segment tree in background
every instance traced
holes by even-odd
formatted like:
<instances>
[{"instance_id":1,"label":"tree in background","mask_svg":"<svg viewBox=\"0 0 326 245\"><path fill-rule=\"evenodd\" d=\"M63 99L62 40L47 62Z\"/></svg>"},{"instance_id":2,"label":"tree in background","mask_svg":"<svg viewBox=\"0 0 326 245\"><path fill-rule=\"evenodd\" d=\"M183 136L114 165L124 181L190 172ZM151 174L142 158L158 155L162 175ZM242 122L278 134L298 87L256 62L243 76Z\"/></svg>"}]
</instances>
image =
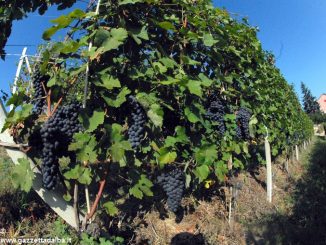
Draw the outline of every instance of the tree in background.
<instances>
[{"instance_id":1,"label":"tree in background","mask_svg":"<svg viewBox=\"0 0 326 245\"><path fill-rule=\"evenodd\" d=\"M320 113L320 110L318 102L317 102L315 97L312 94L309 88L302 82L301 83L301 88L303 95L303 104L304 110L307 114L311 114Z\"/></svg>"}]
</instances>

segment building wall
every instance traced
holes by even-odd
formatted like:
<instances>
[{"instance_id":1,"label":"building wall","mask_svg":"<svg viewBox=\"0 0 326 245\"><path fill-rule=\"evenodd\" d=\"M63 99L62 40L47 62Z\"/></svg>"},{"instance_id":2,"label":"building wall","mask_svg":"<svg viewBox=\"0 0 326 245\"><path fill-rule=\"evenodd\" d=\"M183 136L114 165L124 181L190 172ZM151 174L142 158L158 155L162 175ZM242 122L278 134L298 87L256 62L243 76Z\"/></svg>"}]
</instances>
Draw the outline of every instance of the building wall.
<instances>
[{"instance_id":1,"label":"building wall","mask_svg":"<svg viewBox=\"0 0 326 245\"><path fill-rule=\"evenodd\" d=\"M318 102L320 106L320 110L325 113L326 113L326 94L322 94L317 101Z\"/></svg>"}]
</instances>

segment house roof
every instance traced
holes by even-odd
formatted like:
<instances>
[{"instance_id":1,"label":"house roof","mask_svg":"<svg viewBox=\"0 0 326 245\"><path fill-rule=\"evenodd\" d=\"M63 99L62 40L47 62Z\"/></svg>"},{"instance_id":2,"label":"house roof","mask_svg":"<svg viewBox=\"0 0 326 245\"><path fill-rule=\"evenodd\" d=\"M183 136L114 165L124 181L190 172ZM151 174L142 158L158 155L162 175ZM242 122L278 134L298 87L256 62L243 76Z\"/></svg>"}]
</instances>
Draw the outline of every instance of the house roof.
<instances>
[{"instance_id":1,"label":"house roof","mask_svg":"<svg viewBox=\"0 0 326 245\"><path fill-rule=\"evenodd\" d=\"M322 93L324 94L321 94L319 98L318 99L318 100L321 99L322 96L326 96L326 93Z\"/></svg>"}]
</instances>

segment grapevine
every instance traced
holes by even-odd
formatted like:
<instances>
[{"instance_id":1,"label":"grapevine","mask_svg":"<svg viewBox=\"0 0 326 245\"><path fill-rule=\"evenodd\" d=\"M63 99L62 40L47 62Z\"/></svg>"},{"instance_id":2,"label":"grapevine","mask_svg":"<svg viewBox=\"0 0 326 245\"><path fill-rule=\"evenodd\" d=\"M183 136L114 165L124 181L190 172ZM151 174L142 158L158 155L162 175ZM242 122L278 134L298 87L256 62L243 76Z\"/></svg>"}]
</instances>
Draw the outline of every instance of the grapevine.
<instances>
[{"instance_id":1,"label":"grapevine","mask_svg":"<svg viewBox=\"0 0 326 245\"><path fill-rule=\"evenodd\" d=\"M229 174L229 160L233 159L233 171L241 171L250 165L250 159L257 157L255 149L264 145L267 127L269 134L269 140L274 156L311 137L313 133L313 125L309 118L302 110L294 89L284 78L278 68L271 62L272 55L264 51L257 37L257 29L244 22L235 20L226 11L213 7L210 1L143 1L126 1L119 0L99 5L99 15L95 16L78 9L54 21L55 25L44 32L43 38L49 41L56 32L76 24L69 32L70 39L63 42L55 42L42 50L39 67L33 78L34 98L26 98L21 94L28 94L24 86L8 100L8 105L13 105L13 110L9 113L4 129L10 130L18 143L29 143L31 155L41 162L44 186L48 189L54 189L59 178L77 185L86 185L91 190L99 190L88 218L105 212L110 216L116 216L123 202L133 198L153 200L155 187L151 180L158 176L157 181L166 194L168 208L174 212L180 211L182 198L189 192L186 187L200 190L207 180L223 185ZM70 158L70 163L63 167L59 162L64 157ZM89 88L85 89L83 77L87 74ZM85 100L86 107L82 109L78 101ZM66 185L66 192L72 194L71 185ZM27 130L32 133L27 139L23 137ZM49 115L44 115L45 105Z\"/></svg>"}]
</instances>

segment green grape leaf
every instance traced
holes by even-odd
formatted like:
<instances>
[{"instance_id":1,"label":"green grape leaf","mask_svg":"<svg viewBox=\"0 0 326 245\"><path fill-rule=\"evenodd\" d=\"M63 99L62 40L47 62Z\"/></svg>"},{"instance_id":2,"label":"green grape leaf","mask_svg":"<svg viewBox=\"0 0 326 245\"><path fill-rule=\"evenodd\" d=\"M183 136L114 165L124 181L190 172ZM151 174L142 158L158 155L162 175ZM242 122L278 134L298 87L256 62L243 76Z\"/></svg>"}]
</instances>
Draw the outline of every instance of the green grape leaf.
<instances>
[{"instance_id":1,"label":"green grape leaf","mask_svg":"<svg viewBox=\"0 0 326 245\"><path fill-rule=\"evenodd\" d=\"M83 162L85 161L88 162L95 162L97 159L97 150L96 152L97 141L95 137L87 132L82 132L74 134L73 138L73 142L69 145L68 150L71 151L75 151L76 153L77 159Z\"/></svg>"},{"instance_id":2,"label":"green grape leaf","mask_svg":"<svg viewBox=\"0 0 326 245\"><path fill-rule=\"evenodd\" d=\"M200 121L199 117L194 113L191 111L189 107L186 107L184 112L187 118L191 123L195 123Z\"/></svg>"},{"instance_id":3,"label":"green grape leaf","mask_svg":"<svg viewBox=\"0 0 326 245\"><path fill-rule=\"evenodd\" d=\"M199 149L195 154L195 156L196 162L200 164L200 165L204 164L208 164L211 165L216 160L218 155L216 145L207 145L209 146L204 146Z\"/></svg>"},{"instance_id":4,"label":"green grape leaf","mask_svg":"<svg viewBox=\"0 0 326 245\"><path fill-rule=\"evenodd\" d=\"M204 45L210 47L217 43L219 41L215 39L214 39L212 35L213 34L204 34L203 39Z\"/></svg>"},{"instance_id":5,"label":"green grape leaf","mask_svg":"<svg viewBox=\"0 0 326 245\"><path fill-rule=\"evenodd\" d=\"M202 165L195 168L194 173L199 180L201 182L202 182L207 179L208 176L210 172L209 167L206 165Z\"/></svg>"},{"instance_id":6,"label":"green grape leaf","mask_svg":"<svg viewBox=\"0 0 326 245\"><path fill-rule=\"evenodd\" d=\"M81 174L82 176L83 170L83 169L80 165L76 165L76 166L70 169L64 173L64 177L67 179L73 179L77 180L78 179Z\"/></svg>"},{"instance_id":7,"label":"green grape leaf","mask_svg":"<svg viewBox=\"0 0 326 245\"><path fill-rule=\"evenodd\" d=\"M63 195L63 199L67 202L70 202L72 200L72 196L67 192L67 193Z\"/></svg>"},{"instance_id":8,"label":"green grape leaf","mask_svg":"<svg viewBox=\"0 0 326 245\"><path fill-rule=\"evenodd\" d=\"M148 116L153 123L156 127L162 127L163 123L163 118L164 114L163 110L160 106L159 104L155 103L150 106L150 110L147 113Z\"/></svg>"},{"instance_id":9,"label":"green grape leaf","mask_svg":"<svg viewBox=\"0 0 326 245\"><path fill-rule=\"evenodd\" d=\"M84 168L84 169L83 173L79 176L78 181L80 183L86 185L90 185L92 181L92 174L90 169L88 168Z\"/></svg>"},{"instance_id":10,"label":"green grape leaf","mask_svg":"<svg viewBox=\"0 0 326 245\"><path fill-rule=\"evenodd\" d=\"M133 4L141 2L144 2L144 0L122 0L124 1L120 1L119 4L120 5Z\"/></svg>"},{"instance_id":11,"label":"green grape leaf","mask_svg":"<svg viewBox=\"0 0 326 245\"><path fill-rule=\"evenodd\" d=\"M137 44L140 45L142 43L141 39L145 40L149 40L149 38L147 30L145 25L140 28L136 29L130 29L128 30L130 35L131 35Z\"/></svg>"},{"instance_id":12,"label":"green grape leaf","mask_svg":"<svg viewBox=\"0 0 326 245\"><path fill-rule=\"evenodd\" d=\"M126 96L131 92L127 87L123 87L119 94L114 97L111 96L113 95L107 96L105 95L107 94L102 91L100 92L102 97L108 105L116 108L120 107L125 101L126 103Z\"/></svg>"},{"instance_id":13,"label":"green grape leaf","mask_svg":"<svg viewBox=\"0 0 326 245\"><path fill-rule=\"evenodd\" d=\"M215 175L217 176L218 180L222 182L223 181L225 181L225 177L228 172L227 164L224 163L226 162L221 161L217 161L219 162L216 162L214 167L215 169Z\"/></svg>"},{"instance_id":14,"label":"green grape leaf","mask_svg":"<svg viewBox=\"0 0 326 245\"><path fill-rule=\"evenodd\" d=\"M177 157L177 153L173 151L170 151L166 148L161 148L159 151L159 155L158 160L160 164L161 165L168 164L174 162Z\"/></svg>"},{"instance_id":15,"label":"green grape leaf","mask_svg":"<svg viewBox=\"0 0 326 245\"><path fill-rule=\"evenodd\" d=\"M162 58L158 60L163 64L164 64L165 67L169 68L173 68L177 66L177 64L173 59L165 57Z\"/></svg>"},{"instance_id":16,"label":"green grape leaf","mask_svg":"<svg viewBox=\"0 0 326 245\"><path fill-rule=\"evenodd\" d=\"M193 80L189 80L187 84L186 85L190 92L191 93L200 97L202 97L202 89L200 85L201 85L201 82L199 81Z\"/></svg>"},{"instance_id":17,"label":"green grape leaf","mask_svg":"<svg viewBox=\"0 0 326 245\"><path fill-rule=\"evenodd\" d=\"M119 213L117 212L119 211L117 207L115 206L114 202L110 201L109 201L105 203L104 202L103 207L104 207L106 211L109 216L114 216Z\"/></svg>"},{"instance_id":18,"label":"green grape leaf","mask_svg":"<svg viewBox=\"0 0 326 245\"><path fill-rule=\"evenodd\" d=\"M133 185L133 187L129 189L129 193L135 197L139 199L142 199L143 197L143 193L136 184L134 187Z\"/></svg>"},{"instance_id":19,"label":"green grape leaf","mask_svg":"<svg viewBox=\"0 0 326 245\"><path fill-rule=\"evenodd\" d=\"M86 131L89 132L93 132L99 125L103 124L105 115L104 111L98 109L96 110L95 110L91 118L89 118L89 122L88 124L89 126Z\"/></svg>"},{"instance_id":20,"label":"green grape leaf","mask_svg":"<svg viewBox=\"0 0 326 245\"><path fill-rule=\"evenodd\" d=\"M121 86L119 79L115 78L109 74L105 73L106 72L101 72L101 82L95 82L95 85L106 88L108 90L112 90L114 88L120 88Z\"/></svg>"},{"instance_id":21,"label":"green grape leaf","mask_svg":"<svg viewBox=\"0 0 326 245\"><path fill-rule=\"evenodd\" d=\"M142 199L144 194L147 196L153 196L153 193L150 188L154 185L153 184L146 176L142 174L136 185L129 189L129 193L139 199Z\"/></svg>"},{"instance_id":22,"label":"green grape leaf","mask_svg":"<svg viewBox=\"0 0 326 245\"><path fill-rule=\"evenodd\" d=\"M153 66L155 70L159 72L161 74L165 74L163 73L167 72L167 69L162 63L158 62L153 62Z\"/></svg>"},{"instance_id":23,"label":"green grape leaf","mask_svg":"<svg viewBox=\"0 0 326 245\"><path fill-rule=\"evenodd\" d=\"M170 22L166 21L162 21L164 22L158 22L157 25L163 29L168 30L173 30L174 32L175 28L174 25Z\"/></svg>"},{"instance_id":24,"label":"green grape leaf","mask_svg":"<svg viewBox=\"0 0 326 245\"><path fill-rule=\"evenodd\" d=\"M13 166L11 177L12 182L15 188L19 188L25 192L29 192L32 186L34 177L34 174L30 166L30 163L28 159L25 158L21 158L17 160L19 164Z\"/></svg>"},{"instance_id":25,"label":"green grape leaf","mask_svg":"<svg viewBox=\"0 0 326 245\"><path fill-rule=\"evenodd\" d=\"M198 76L201 81L202 81L202 85L206 87L208 87L212 85L213 81L213 80L210 79L202 73L201 72Z\"/></svg>"},{"instance_id":26,"label":"green grape leaf","mask_svg":"<svg viewBox=\"0 0 326 245\"><path fill-rule=\"evenodd\" d=\"M123 139L122 132L123 129L122 126L116 123L113 123L110 128L110 137L113 142L119 142Z\"/></svg>"},{"instance_id":27,"label":"green grape leaf","mask_svg":"<svg viewBox=\"0 0 326 245\"><path fill-rule=\"evenodd\" d=\"M112 160L117 162L119 161L124 157L125 153L125 149L123 147L124 145L119 142L115 143L110 147L110 153L112 157Z\"/></svg>"}]
</instances>

